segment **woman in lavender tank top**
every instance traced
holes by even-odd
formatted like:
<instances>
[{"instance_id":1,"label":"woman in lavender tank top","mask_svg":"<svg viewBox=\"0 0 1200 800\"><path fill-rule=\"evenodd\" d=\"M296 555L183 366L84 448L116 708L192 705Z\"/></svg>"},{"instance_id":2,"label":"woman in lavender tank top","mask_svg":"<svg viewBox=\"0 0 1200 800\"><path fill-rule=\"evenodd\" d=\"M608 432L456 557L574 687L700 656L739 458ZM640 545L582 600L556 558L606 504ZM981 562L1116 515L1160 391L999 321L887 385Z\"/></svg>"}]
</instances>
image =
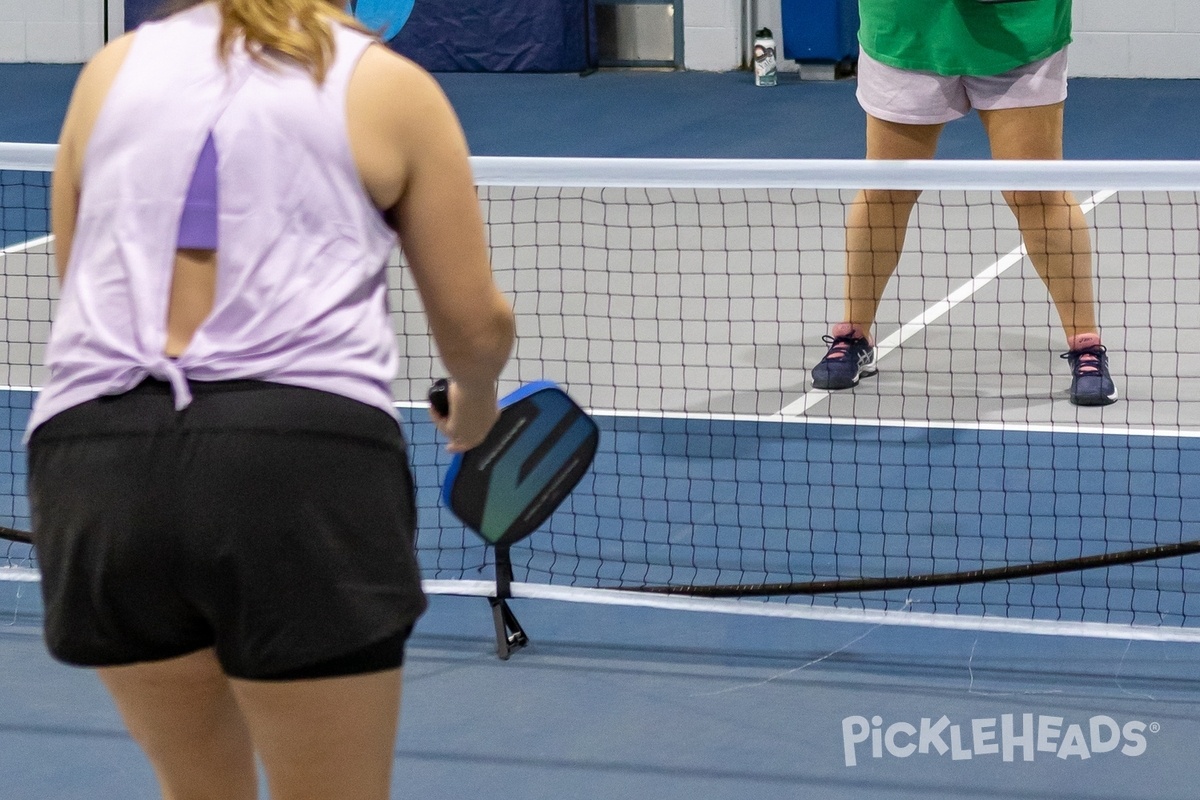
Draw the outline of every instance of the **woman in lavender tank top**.
<instances>
[{"instance_id":1,"label":"woman in lavender tank top","mask_svg":"<svg viewBox=\"0 0 1200 800\"><path fill-rule=\"evenodd\" d=\"M385 799L389 794L405 639L426 605L413 552L414 512L406 449L391 403L389 384L401 366L386 306L386 262L400 237L451 384L451 415L434 419L454 452L480 443L497 417L496 382L513 346L512 307L494 284L464 138L452 109L430 75L381 46L332 0L178 0L155 20L105 47L81 73L61 136L51 205L63 291L47 356L51 374L30 422L30 493L46 603L46 639L52 653L64 662L96 668L169 797L256 798L256 757L264 766L273 798Z\"/></svg>"}]
</instances>

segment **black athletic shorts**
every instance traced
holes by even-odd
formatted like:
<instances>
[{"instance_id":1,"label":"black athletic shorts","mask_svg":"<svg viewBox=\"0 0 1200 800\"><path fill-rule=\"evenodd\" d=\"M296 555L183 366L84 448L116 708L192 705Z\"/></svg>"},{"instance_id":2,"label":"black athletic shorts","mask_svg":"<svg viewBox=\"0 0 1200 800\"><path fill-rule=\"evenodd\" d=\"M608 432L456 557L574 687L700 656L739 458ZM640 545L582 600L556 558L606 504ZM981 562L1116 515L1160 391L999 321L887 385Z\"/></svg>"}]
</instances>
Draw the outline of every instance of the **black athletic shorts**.
<instances>
[{"instance_id":1,"label":"black athletic shorts","mask_svg":"<svg viewBox=\"0 0 1200 800\"><path fill-rule=\"evenodd\" d=\"M254 381L191 383L194 399L188 408L176 412L168 384L149 379L126 394L96 399L58 414L35 429L29 448L29 478L34 540L41 567L48 649L60 660L81 666L110 666L171 658L212 646L229 676L252 679L298 679L371 672L401 666L406 637L426 605L414 552L415 502L405 443L396 421L384 411L332 393Z\"/></svg>"}]
</instances>

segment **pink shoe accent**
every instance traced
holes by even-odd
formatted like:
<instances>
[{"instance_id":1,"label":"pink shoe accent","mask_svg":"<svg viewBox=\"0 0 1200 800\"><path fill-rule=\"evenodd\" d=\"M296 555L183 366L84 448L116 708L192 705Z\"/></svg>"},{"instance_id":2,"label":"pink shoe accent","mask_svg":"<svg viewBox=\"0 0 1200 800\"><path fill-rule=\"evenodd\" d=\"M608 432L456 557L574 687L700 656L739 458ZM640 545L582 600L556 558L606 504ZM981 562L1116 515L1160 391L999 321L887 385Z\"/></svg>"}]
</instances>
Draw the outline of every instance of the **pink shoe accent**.
<instances>
[{"instance_id":1,"label":"pink shoe accent","mask_svg":"<svg viewBox=\"0 0 1200 800\"><path fill-rule=\"evenodd\" d=\"M837 324L832 327L830 336L825 336L825 341L832 344L823 361L834 361L841 362L847 358L851 346L848 340L866 338L866 334L861 326L855 323L843 322Z\"/></svg>"},{"instance_id":2,"label":"pink shoe accent","mask_svg":"<svg viewBox=\"0 0 1200 800\"><path fill-rule=\"evenodd\" d=\"M1099 375L1101 371L1101 362L1100 357L1091 351L1095 348L1101 348L1100 336L1094 332L1068 337L1068 344L1070 351L1079 353L1076 369L1076 373L1081 376Z\"/></svg>"},{"instance_id":3,"label":"pink shoe accent","mask_svg":"<svg viewBox=\"0 0 1200 800\"><path fill-rule=\"evenodd\" d=\"M836 338L866 338L866 334L861 325L849 322L842 322L833 326L831 330L831 335Z\"/></svg>"},{"instance_id":4,"label":"pink shoe accent","mask_svg":"<svg viewBox=\"0 0 1200 800\"><path fill-rule=\"evenodd\" d=\"M1075 351L1087 349L1101 345L1101 340L1099 334L1095 333L1086 333L1068 337L1068 350Z\"/></svg>"}]
</instances>

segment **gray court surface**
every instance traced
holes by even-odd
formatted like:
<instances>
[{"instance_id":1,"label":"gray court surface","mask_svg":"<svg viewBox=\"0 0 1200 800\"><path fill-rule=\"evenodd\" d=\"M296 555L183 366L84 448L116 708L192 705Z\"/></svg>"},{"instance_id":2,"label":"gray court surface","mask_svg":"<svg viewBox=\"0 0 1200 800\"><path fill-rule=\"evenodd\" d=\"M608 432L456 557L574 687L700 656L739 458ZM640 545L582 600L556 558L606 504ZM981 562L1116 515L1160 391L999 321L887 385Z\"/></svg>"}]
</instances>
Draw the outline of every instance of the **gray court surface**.
<instances>
[{"instance_id":1,"label":"gray court surface","mask_svg":"<svg viewBox=\"0 0 1200 800\"><path fill-rule=\"evenodd\" d=\"M569 385L586 407L624 412L724 414L902 421L1123 426L1144 430L1195 431L1200 420L1200 354L1195 343L1200 322L1191 311L1200 300L1200 234L1190 222L1200 217L1195 196L1125 192L1108 195L1089 208L1099 321L1123 402L1105 409L1078 409L1066 402L1070 371L1060 358L1066 340L1045 287L1024 255L1014 220L998 193L927 192L913 215L904 255L880 307L875 334L880 343L879 374L848 393L813 392L808 373L826 350L822 337L843 312L844 212L854 193L823 190L523 190L485 189L484 205L497 280L515 301L520 339L507 379L513 383L549 377ZM35 230L29 244L14 242L1 257L6 315L0 383L7 386L40 385L42 355L57 290L50 244ZM404 270L393 269L391 303L412 379L397 381L396 397L418 402L437 367L416 291ZM943 313L904 329L966 284L1000 265L1003 271Z\"/></svg>"},{"instance_id":2,"label":"gray court surface","mask_svg":"<svg viewBox=\"0 0 1200 800\"><path fill-rule=\"evenodd\" d=\"M809 371L825 352L822 337L843 312L844 213L854 193L830 191L545 190L527 194L490 188L485 202L495 270L522 318L513 375L525 381L546 374L569 384L591 408L658 413L728 414L940 423L1111 426L1191 431L1200 419L1193 383L1200 367L1192 341L1197 322L1188 310L1200 297L1196 198L1149 193L1081 194L1091 229L1099 322L1124 402L1105 409L1079 409L1066 402L1070 376L1065 360L1066 339L1045 286L1023 253L1013 217L998 193L926 192L913 217L904 255L880 307L875 333L880 345L880 373L848 394L811 391ZM999 271L941 313L929 314L972 280Z\"/></svg>"}]
</instances>

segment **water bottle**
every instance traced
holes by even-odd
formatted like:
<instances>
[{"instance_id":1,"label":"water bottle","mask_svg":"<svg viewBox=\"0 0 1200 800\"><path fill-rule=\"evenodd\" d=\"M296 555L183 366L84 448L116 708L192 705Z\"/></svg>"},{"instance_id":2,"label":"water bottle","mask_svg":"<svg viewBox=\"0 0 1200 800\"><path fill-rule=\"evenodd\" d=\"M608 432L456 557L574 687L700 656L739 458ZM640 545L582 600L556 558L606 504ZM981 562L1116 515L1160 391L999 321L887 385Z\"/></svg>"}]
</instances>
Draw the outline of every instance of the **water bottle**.
<instances>
[{"instance_id":1,"label":"water bottle","mask_svg":"<svg viewBox=\"0 0 1200 800\"><path fill-rule=\"evenodd\" d=\"M754 51L754 60L755 86L776 86L777 80L776 46L770 29L763 28L755 32Z\"/></svg>"}]
</instances>

